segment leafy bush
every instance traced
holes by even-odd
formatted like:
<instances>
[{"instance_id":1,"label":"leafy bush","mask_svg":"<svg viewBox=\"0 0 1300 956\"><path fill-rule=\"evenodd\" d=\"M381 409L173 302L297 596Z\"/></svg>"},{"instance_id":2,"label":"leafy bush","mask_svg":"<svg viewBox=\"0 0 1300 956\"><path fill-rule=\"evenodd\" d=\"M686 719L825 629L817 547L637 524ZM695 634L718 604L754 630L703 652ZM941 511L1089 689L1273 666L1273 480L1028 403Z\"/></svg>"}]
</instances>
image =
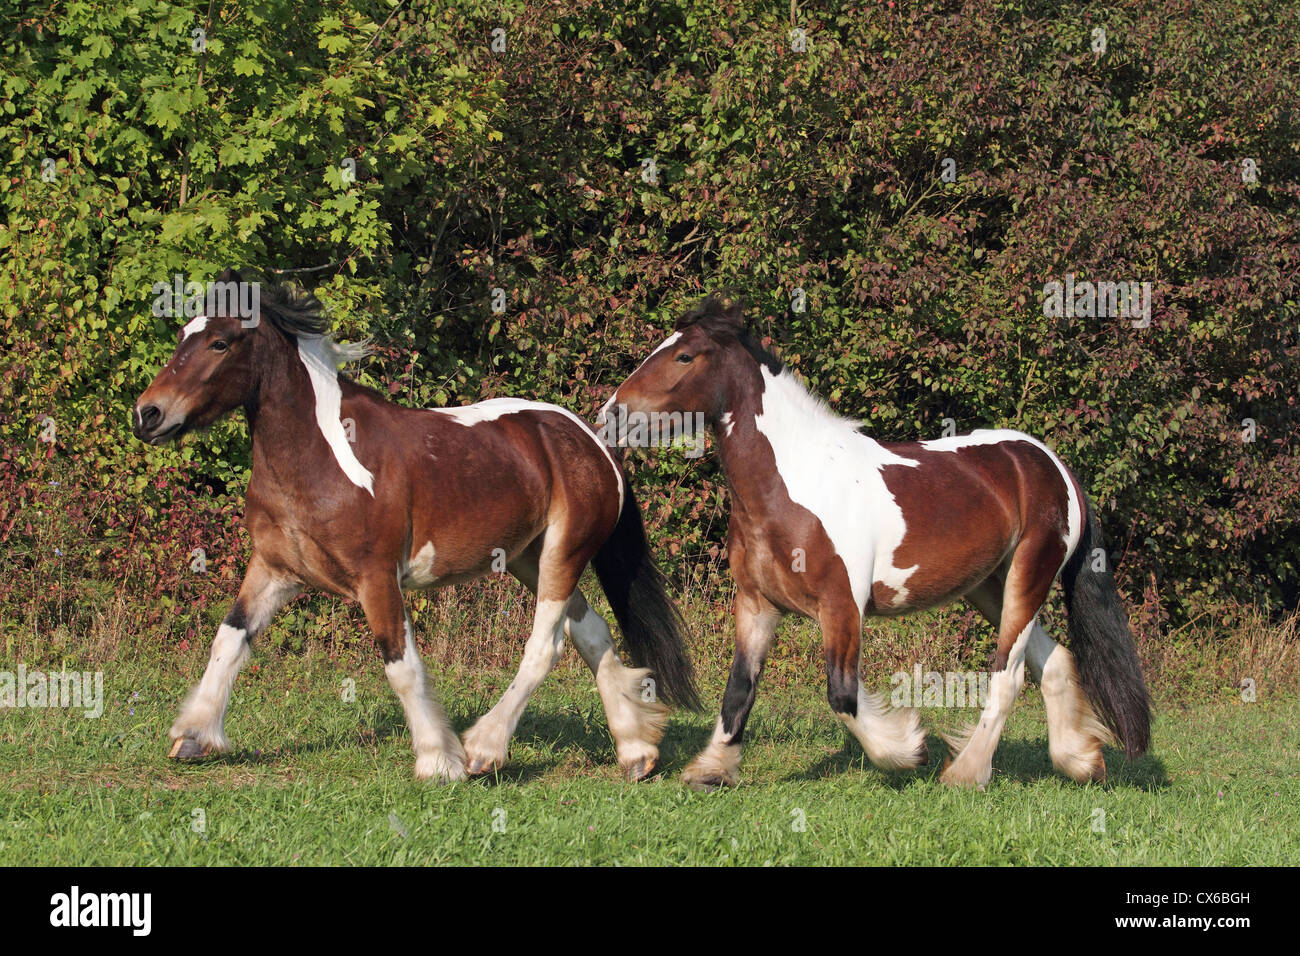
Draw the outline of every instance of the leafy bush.
<instances>
[{"instance_id":1,"label":"leafy bush","mask_svg":"<svg viewBox=\"0 0 1300 956\"><path fill-rule=\"evenodd\" d=\"M1277 610L1300 602L1300 323L1298 269L1300 10L1239 0L1138 6L1032 2L861 4L802 11L725 0L399 4L363 1L223 3L214 21L177 4L132 0L116 6L43 3L6 16L1 107L0 437L9 487L28 486L51 454L68 460L102 507L81 519L89 536L148 515L158 546L183 557L190 542L166 515L191 507L191 492L233 521L249 462L242 421L232 420L177 448L145 449L129 437L128 408L174 345L175 320L150 315L151 286L178 273L202 280L235 263L316 287L348 337L375 336L379 354L357 374L405 403L433 406L510 393L554 401L590 416L695 297L721 286L742 291L759 328L820 393L883 439L937 437L948 418L960 429L1012 425L1047 438L1082 476L1099 508L1129 596L1174 619L1241 600ZM681 578L723 557L725 494L715 462L657 452L633 459L654 535ZM1044 318L1043 285L1076 280L1152 282L1150 328L1116 318ZM17 524L2 531L7 549L31 543ZM492 311L491 289L505 290L506 312ZM55 422L55 444L40 441L46 416Z\"/></svg>"}]
</instances>

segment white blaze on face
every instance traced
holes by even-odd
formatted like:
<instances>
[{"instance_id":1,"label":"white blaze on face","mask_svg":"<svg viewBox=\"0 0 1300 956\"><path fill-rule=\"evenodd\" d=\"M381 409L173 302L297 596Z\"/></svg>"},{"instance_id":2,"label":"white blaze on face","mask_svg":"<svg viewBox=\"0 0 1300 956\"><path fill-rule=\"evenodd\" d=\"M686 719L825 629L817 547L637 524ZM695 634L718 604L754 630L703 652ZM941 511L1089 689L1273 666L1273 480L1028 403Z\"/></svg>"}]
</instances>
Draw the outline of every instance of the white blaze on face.
<instances>
[{"instance_id":1,"label":"white blaze on face","mask_svg":"<svg viewBox=\"0 0 1300 956\"><path fill-rule=\"evenodd\" d=\"M200 315L193 319L182 328L182 343L191 336L205 329L209 320L206 315Z\"/></svg>"},{"instance_id":2,"label":"white blaze on face","mask_svg":"<svg viewBox=\"0 0 1300 956\"><path fill-rule=\"evenodd\" d=\"M684 334L680 330L673 333L651 352L631 375L635 375L655 355L676 343ZM618 404L617 400L618 390L614 393L601 409L600 415L601 421L607 416L610 410Z\"/></svg>"},{"instance_id":3,"label":"white blaze on face","mask_svg":"<svg viewBox=\"0 0 1300 956\"><path fill-rule=\"evenodd\" d=\"M642 367L647 362L655 355L664 350L670 347L674 344L682 337L683 333L679 330L674 332L657 347L652 352L642 364Z\"/></svg>"},{"instance_id":4,"label":"white blaze on face","mask_svg":"<svg viewBox=\"0 0 1300 956\"><path fill-rule=\"evenodd\" d=\"M552 404L513 398L496 398L467 406L447 408L435 408L430 410L450 417L460 424L469 427L482 423L494 421L504 416L527 411L554 413L562 415L578 426L580 430L596 444L613 469L617 486L620 514L623 505L624 493L621 469L603 442L580 418L568 410Z\"/></svg>"},{"instance_id":5,"label":"white blaze on face","mask_svg":"<svg viewBox=\"0 0 1300 956\"><path fill-rule=\"evenodd\" d=\"M341 409L341 392L336 365L327 340L321 337L299 336L298 343L299 356L308 373L315 396L315 414L318 427L344 473L352 483L374 495L372 473L359 462L340 419Z\"/></svg>"},{"instance_id":6,"label":"white blaze on face","mask_svg":"<svg viewBox=\"0 0 1300 956\"><path fill-rule=\"evenodd\" d=\"M899 569L892 559L906 534L905 518L883 479L882 468L895 465L915 467L920 463L895 455L858 431L859 423L837 416L787 369L776 375L763 365L762 413L755 418L756 426L772 445L778 471L791 499L817 517L846 568L854 599L860 612L865 609L874 581L897 591L894 603L901 606L907 598L906 581L920 565Z\"/></svg>"}]
</instances>

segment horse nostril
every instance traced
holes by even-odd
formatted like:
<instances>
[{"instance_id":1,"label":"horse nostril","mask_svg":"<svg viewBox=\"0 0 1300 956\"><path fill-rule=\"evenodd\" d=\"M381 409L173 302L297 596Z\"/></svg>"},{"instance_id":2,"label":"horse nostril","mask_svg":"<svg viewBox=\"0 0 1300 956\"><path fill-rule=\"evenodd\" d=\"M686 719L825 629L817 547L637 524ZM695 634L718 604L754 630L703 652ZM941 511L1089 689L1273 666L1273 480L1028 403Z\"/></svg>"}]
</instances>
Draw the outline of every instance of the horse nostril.
<instances>
[{"instance_id":1,"label":"horse nostril","mask_svg":"<svg viewBox=\"0 0 1300 956\"><path fill-rule=\"evenodd\" d=\"M156 405L149 405L137 411L141 429L146 432L153 430L163 420L163 413Z\"/></svg>"}]
</instances>

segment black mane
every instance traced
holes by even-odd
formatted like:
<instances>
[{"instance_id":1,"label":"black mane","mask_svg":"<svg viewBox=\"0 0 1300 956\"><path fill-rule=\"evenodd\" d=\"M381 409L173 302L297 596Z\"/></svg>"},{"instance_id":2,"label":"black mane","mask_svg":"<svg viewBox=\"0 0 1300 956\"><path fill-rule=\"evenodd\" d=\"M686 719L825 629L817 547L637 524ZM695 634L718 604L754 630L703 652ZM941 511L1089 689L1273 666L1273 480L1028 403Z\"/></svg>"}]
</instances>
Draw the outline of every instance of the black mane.
<instances>
[{"instance_id":1,"label":"black mane","mask_svg":"<svg viewBox=\"0 0 1300 956\"><path fill-rule=\"evenodd\" d=\"M762 346L745 325L743 305L731 296L713 294L699 302L680 317L676 324L678 331L697 326L712 338L719 339L733 338L761 365L767 367L772 374L779 374L784 366L780 358Z\"/></svg>"},{"instance_id":2,"label":"black mane","mask_svg":"<svg viewBox=\"0 0 1300 956\"><path fill-rule=\"evenodd\" d=\"M324 336L329 334L332 324L321 303L313 293L284 284L263 282L258 285L259 318L267 320L271 325L290 336ZM244 282L239 271L226 269L216 281L225 282Z\"/></svg>"}]
</instances>

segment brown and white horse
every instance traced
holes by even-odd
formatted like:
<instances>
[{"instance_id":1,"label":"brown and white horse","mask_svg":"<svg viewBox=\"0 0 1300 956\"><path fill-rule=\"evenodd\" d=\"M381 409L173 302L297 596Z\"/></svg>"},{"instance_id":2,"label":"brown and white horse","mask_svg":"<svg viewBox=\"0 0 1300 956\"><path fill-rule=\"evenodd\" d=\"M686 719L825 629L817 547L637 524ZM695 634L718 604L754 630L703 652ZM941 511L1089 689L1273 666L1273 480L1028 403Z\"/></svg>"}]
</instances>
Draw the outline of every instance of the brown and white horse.
<instances>
[{"instance_id":1,"label":"brown and white horse","mask_svg":"<svg viewBox=\"0 0 1300 956\"><path fill-rule=\"evenodd\" d=\"M1099 780L1106 774L1101 745L1117 737L1131 758L1141 754L1149 744L1149 704L1127 618L1108 570L1093 552L1102 547L1101 527L1078 481L1048 447L1021 432L997 430L924 442L881 443L862 433L860 424L836 415L746 331L741 307L714 296L683 315L673 332L616 391L604 408L605 428L623 437L631 415L698 413L713 431L732 496L728 551L735 584L736 650L712 742L684 771L686 782L701 789L737 782L744 728L774 633L783 614L799 613L819 621L823 635L829 704L878 766L889 769L913 768L928 761L925 739L915 710L892 709L859 681L861 627L865 615L894 616L967 598L993 625L999 634L988 698L976 726L951 743L955 757L941 775L946 783L983 787L991 779L993 751L1024 680L1025 664L1045 695L1051 757L1056 767L1076 781ZM1036 619L1059 573L1064 583L1071 641L1069 651L1049 638Z\"/></svg>"},{"instance_id":2,"label":"brown and white horse","mask_svg":"<svg viewBox=\"0 0 1300 956\"><path fill-rule=\"evenodd\" d=\"M259 312L250 322L231 315L200 315L181 329L177 350L134 406L135 436L156 445L213 422L236 407L244 409L252 440L252 467L245 512L253 550L237 599L217 633L206 671L170 730L172 758L194 758L230 749L223 722L233 681L249 654L250 640L306 585L360 601L411 729L416 777L452 780L500 768L528 698L559 659L566 633L595 675L621 768L635 781L652 772L667 716L666 703L696 704L680 617L649 557L639 509L619 463L585 423L558 406L501 398L461 408L419 410L400 407L338 374L339 365L363 352L333 342L318 302L312 296L262 289ZM495 707L458 740L430 691L403 601L403 591L466 581L505 569L537 594L534 622L518 674ZM591 561L620 626L633 668L619 663L606 622L588 606L577 584ZM229 272L220 281L241 281Z\"/></svg>"}]
</instances>

